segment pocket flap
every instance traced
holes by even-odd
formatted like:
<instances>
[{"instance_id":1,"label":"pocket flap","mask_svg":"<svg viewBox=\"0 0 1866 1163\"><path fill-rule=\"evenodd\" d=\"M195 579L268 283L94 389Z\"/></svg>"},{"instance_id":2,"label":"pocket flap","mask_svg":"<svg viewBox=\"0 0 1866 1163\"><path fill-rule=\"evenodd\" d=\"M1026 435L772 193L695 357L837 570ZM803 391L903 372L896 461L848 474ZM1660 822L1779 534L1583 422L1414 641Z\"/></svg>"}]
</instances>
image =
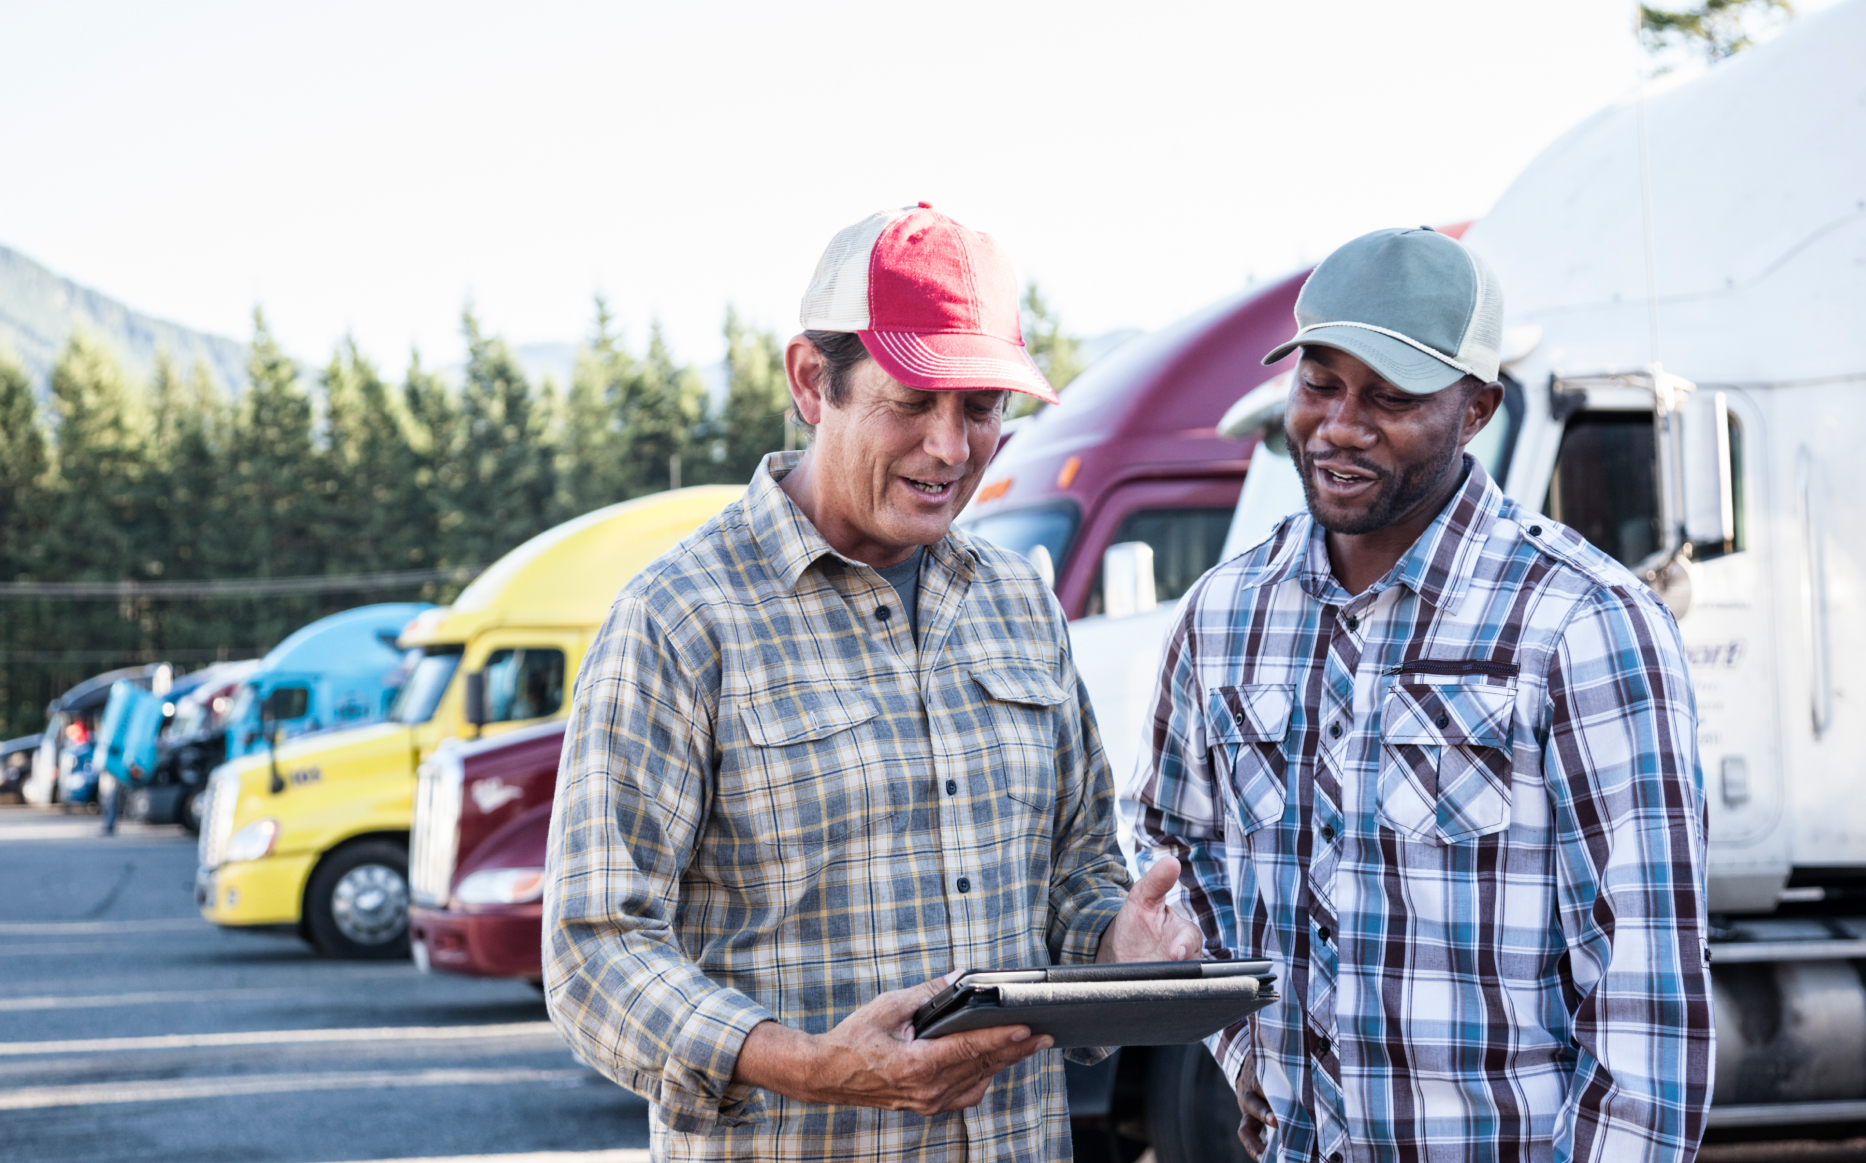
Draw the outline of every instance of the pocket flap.
<instances>
[{"instance_id":1,"label":"pocket flap","mask_svg":"<svg viewBox=\"0 0 1866 1163\"><path fill-rule=\"evenodd\" d=\"M877 717L879 710L867 696L858 692L819 687L798 687L776 692L766 692L744 703L739 714L752 743L762 746L784 746L822 739Z\"/></svg>"},{"instance_id":2,"label":"pocket flap","mask_svg":"<svg viewBox=\"0 0 1866 1163\"><path fill-rule=\"evenodd\" d=\"M1295 688L1293 684L1247 684L1212 688L1209 696L1208 715L1214 743L1282 742L1287 735L1293 707Z\"/></svg>"},{"instance_id":3,"label":"pocket flap","mask_svg":"<svg viewBox=\"0 0 1866 1163\"><path fill-rule=\"evenodd\" d=\"M1060 706L1068 696L1050 675L1036 669L1006 667L987 670L973 670L972 677L993 700L1042 707Z\"/></svg>"},{"instance_id":4,"label":"pocket flap","mask_svg":"<svg viewBox=\"0 0 1866 1163\"><path fill-rule=\"evenodd\" d=\"M1385 696L1380 736L1385 743L1437 746L1454 745L1493 747L1508 747L1515 702L1515 685L1427 685L1396 682Z\"/></svg>"}]
</instances>

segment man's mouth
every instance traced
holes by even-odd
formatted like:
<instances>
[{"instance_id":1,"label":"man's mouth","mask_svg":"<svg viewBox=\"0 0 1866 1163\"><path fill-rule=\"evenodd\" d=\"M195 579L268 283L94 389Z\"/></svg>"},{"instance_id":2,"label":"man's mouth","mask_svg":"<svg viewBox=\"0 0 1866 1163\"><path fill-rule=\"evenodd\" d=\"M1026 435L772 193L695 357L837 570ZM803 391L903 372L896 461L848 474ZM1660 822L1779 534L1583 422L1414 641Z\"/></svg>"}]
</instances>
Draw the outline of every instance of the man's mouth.
<instances>
[{"instance_id":1,"label":"man's mouth","mask_svg":"<svg viewBox=\"0 0 1866 1163\"><path fill-rule=\"evenodd\" d=\"M1377 483L1378 478L1376 474L1347 465L1311 464L1317 487L1325 494L1344 500L1360 493Z\"/></svg>"},{"instance_id":2,"label":"man's mouth","mask_svg":"<svg viewBox=\"0 0 1866 1163\"><path fill-rule=\"evenodd\" d=\"M940 499L949 495L956 486L957 482L953 481L929 481L903 477L902 479L915 491L921 495L933 499Z\"/></svg>"}]
</instances>

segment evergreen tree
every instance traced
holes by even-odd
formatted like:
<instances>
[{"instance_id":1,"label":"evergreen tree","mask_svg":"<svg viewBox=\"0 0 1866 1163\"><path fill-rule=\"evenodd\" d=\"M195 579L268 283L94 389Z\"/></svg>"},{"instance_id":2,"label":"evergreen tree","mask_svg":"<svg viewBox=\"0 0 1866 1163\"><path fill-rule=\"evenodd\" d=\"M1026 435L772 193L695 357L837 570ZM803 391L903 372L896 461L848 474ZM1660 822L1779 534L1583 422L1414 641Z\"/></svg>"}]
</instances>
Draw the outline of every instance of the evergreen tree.
<instances>
[{"instance_id":1,"label":"evergreen tree","mask_svg":"<svg viewBox=\"0 0 1866 1163\"><path fill-rule=\"evenodd\" d=\"M485 334L470 309L463 312L463 328L468 344L468 359L462 396L462 468L458 511L462 517L453 539L461 559L487 564L548 526L555 493L553 451L549 446L552 424L547 410L536 400L519 364L504 341Z\"/></svg>"},{"instance_id":2,"label":"evergreen tree","mask_svg":"<svg viewBox=\"0 0 1866 1163\"><path fill-rule=\"evenodd\" d=\"M784 346L773 333L748 328L729 306L724 327L727 349L727 392L723 412L723 434L726 450L723 466L729 481L749 481L764 455L787 447L786 413L791 403L784 364Z\"/></svg>"},{"instance_id":3,"label":"evergreen tree","mask_svg":"<svg viewBox=\"0 0 1866 1163\"><path fill-rule=\"evenodd\" d=\"M416 465L407 422L375 366L360 353L353 339L346 339L334 352L321 378L325 391L325 446L320 460L319 491L324 499L320 541L333 548L344 570L363 572L421 568L427 523L408 519L424 507L412 478Z\"/></svg>"},{"instance_id":4,"label":"evergreen tree","mask_svg":"<svg viewBox=\"0 0 1866 1163\"><path fill-rule=\"evenodd\" d=\"M42 520L48 463L46 438L31 383L21 365L7 352L0 351L0 580L12 580L33 570L31 547L36 538L36 525Z\"/></svg>"},{"instance_id":5,"label":"evergreen tree","mask_svg":"<svg viewBox=\"0 0 1866 1163\"><path fill-rule=\"evenodd\" d=\"M255 308L253 337L248 364L249 386L238 410L231 438L233 520L250 546L251 573L259 578L325 573L327 553L316 540L320 504L314 490L313 411L311 398L300 383L296 365L276 343L261 311ZM276 641L308 619L302 616L316 605L297 601L254 602L254 625L260 641Z\"/></svg>"},{"instance_id":6,"label":"evergreen tree","mask_svg":"<svg viewBox=\"0 0 1866 1163\"><path fill-rule=\"evenodd\" d=\"M565 519L627 498L629 494L621 460L620 420L625 396L634 373L634 361L623 347L604 299L600 295L595 298L596 320L591 340L579 350L562 412L561 432L558 441L558 511Z\"/></svg>"},{"instance_id":7,"label":"evergreen tree","mask_svg":"<svg viewBox=\"0 0 1866 1163\"><path fill-rule=\"evenodd\" d=\"M695 430L707 421L705 388L693 368L675 363L658 322L653 325L647 354L634 368L620 400L622 448L619 453L629 496L645 495L670 488L674 471L674 457L679 456L682 485L705 479L705 467L710 450L696 447Z\"/></svg>"},{"instance_id":8,"label":"evergreen tree","mask_svg":"<svg viewBox=\"0 0 1866 1163\"><path fill-rule=\"evenodd\" d=\"M40 536L46 516L48 460L46 438L31 383L22 367L7 353L0 350L0 582L31 578L43 559L34 556L33 550L43 548ZM30 729L39 720L44 688L37 669L18 664L13 657L16 651L33 649L41 640L40 629L50 621L48 602L9 602L0 612L0 738L9 738Z\"/></svg>"},{"instance_id":9,"label":"evergreen tree","mask_svg":"<svg viewBox=\"0 0 1866 1163\"><path fill-rule=\"evenodd\" d=\"M465 479L460 454L462 447L462 414L458 402L439 377L423 368L418 351L412 353L403 388L403 411L408 421L411 503L403 516L415 545L409 552L411 567L420 568L423 564L441 568L470 562L453 554L449 541L466 518L459 505Z\"/></svg>"},{"instance_id":10,"label":"evergreen tree","mask_svg":"<svg viewBox=\"0 0 1866 1163\"><path fill-rule=\"evenodd\" d=\"M1036 284L1032 283L1027 289L1023 301L1021 326L1026 348L1051 385L1060 394L1083 369L1077 340L1063 331L1059 320ZM1006 418L1031 414L1043 405L1036 398L1021 394L1013 394L1006 407Z\"/></svg>"},{"instance_id":11,"label":"evergreen tree","mask_svg":"<svg viewBox=\"0 0 1866 1163\"><path fill-rule=\"evenodd\" d=\"M137 553L143 515L142 485L150 467L146 412L132 391L113 353L89 332L77 331L71 336L54 367L50 382L50 397L55 427L55 490L44 535L45 550L58 564L61 579L110 580L149 575Z\"/></svg>"}]
</instances>

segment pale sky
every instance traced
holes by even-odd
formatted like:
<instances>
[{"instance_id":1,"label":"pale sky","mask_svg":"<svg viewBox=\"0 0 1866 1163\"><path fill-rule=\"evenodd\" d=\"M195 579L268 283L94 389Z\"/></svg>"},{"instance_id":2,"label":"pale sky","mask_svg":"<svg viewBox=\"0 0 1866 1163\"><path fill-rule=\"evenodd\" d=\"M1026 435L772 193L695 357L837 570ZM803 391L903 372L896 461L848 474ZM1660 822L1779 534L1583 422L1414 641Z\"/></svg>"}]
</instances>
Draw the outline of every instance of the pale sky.
<instances>
[{"instance_id":1,"label":"pale sky","mask_svg":"<svg viewBox=\"0 0 1866 1163\"><path fill-rule=\"evenodd\" d=\"M1073 333L1160 326L1258 278L1278 275L1369 229L1479 217L1534 155L1575 122L1629 92L1638 76L1631 3L1620 0L1323 0L1215 3L523 3L0 3L0 242L150 314L243 339L256 301L294 354L320 363L346 330L394 374L417 344L430 366L459 360L458 310L470 298L488 328L516 342L580 339L589 329L592 293L605 292L637 350L658 316L683 361L717 360L725 304L788 336L818 252L836 230L878 208L924 200L1001 239L1024 277L1039 281Z\"/></svg>"}]
</instances>

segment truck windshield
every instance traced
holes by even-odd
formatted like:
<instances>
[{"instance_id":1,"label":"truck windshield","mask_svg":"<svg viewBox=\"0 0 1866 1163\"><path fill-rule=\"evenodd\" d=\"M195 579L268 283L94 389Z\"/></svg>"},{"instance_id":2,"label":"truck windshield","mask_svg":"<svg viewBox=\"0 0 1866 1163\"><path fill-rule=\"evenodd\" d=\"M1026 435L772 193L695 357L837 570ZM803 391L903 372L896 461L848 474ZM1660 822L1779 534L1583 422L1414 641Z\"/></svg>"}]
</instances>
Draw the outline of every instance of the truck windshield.
<instances>
[{"instance_id":1,"label":"truck windshield","mask_svg":"<svg viewBox=\"0 0 1866 1163\"><path fill-rule=\"evenodd\" d=\"M425 723L431 717L461 660L463 648L456 644L409 653L419 655L401 687L389 716L392 721L405 724Z\"/></svg>"},{"instance_id":2,"label":"truck windshield","mask_svg":"<svg viewBox=\"0 0 1866 1163\"><path fill-rule=\"evenodd\" d=\"M1079 510L1072 504L1033 507L993 514L965 523L961 526L967 533L1027 557L1032 557L1039 545L1046 551L1052 570L1061 569L1079 523Z\"/></svg>"}]
</instances>

